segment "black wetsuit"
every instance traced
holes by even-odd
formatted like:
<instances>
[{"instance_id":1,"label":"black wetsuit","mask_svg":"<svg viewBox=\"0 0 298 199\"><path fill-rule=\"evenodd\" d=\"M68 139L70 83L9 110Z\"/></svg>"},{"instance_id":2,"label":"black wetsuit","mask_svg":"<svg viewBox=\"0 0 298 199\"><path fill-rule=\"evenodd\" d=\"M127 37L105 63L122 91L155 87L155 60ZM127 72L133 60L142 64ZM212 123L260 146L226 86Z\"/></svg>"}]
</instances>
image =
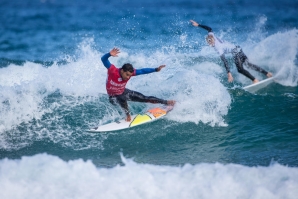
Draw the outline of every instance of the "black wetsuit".
<instances>
[{"instance_id":1,"label":"black wetsuit","mask_svg":"<svg viewBox=\"0 0 298 199\"><path fill-rule=\"evenodd\" d=\"M114 105L116 105L118 103L124 110L127 115L129 114L129 111L127 101L143 102L154 103L167 104L167 101L162 99L157 98L153 96L146 96L138 92L127 89L125 89L123 93L120 95L113 96L109 96L109 101Z\"/></svg>"},{"instance_id":2,"label":"black wetsuit","mask_svg":"<svg viewBox=\"0 0 298 199\"><path fill-rule=\"evenodd\" d=\"M251 75L248 71L243 68L243 64L245 64L250 68L263 74L267 76L268 72L258 66L255 65L249 62L247 57L243 52L241 48L241 47L233 45L233 44L223 41L215 37L214 33L213 33L211 28L205 25L200 25L198 26L208 31L208 35L212 35L215 41L213 42L215 42L214 46L213 46L220 55L220 57L223 62L227 72L228 74L230 71L227 60L226 61L225 54L227 53L231 53L233 57L234 62L237 68L238 72L244 75L253 81L255 80L255 77Z\"/></svg>"},{"instance_id":3,"label":"black wetsuit","mask_svg":"<svg viewBox=\"0 0 298 199\"><path fill-rule=\"evenodd\" d=\"M253 81L255 80L255 77L251 75L248 71L243 68L243 64L245 63L248 67L254 70L263 73L261 74L267 75L268 72L258 66L255 65L249 62L247 57L243 52L242 50L238 45L235 50L236 51L232 53L235 65L236 65L238 72L244 75Z\"/></svg>"}]
</instances>

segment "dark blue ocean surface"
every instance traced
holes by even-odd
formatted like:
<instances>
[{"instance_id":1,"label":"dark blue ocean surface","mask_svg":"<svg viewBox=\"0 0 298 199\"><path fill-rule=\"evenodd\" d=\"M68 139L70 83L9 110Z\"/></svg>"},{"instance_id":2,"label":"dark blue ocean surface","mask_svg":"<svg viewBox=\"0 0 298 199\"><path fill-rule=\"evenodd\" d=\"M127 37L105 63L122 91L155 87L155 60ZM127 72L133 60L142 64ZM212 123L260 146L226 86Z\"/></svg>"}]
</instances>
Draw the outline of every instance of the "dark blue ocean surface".
<instances>
[{"instance_id":1,"label":"dark blue ocean surface","mask_svg":"<svg viewBox=\"0 0 298 199\"><path fill-rule=\"evenodd\" d=\"M88 1L54 0L31 0L15 1L1 0L0 6L0 184L4 189L0 194L0 198L190 198L295 198L298 193L298 31L298 1L256 0L229 1L171 0L148 1L136 0ZM124 114L119 107L110 104L105 90L106 69L100 60L101 56L110 51L114 46L121 49L120 57L111 57L109 61L119 67L128 62L133 64L135 68L154 68L166 63L166 68L157 73L134 77L127 83L127 88L165 99L173 99L177 101L175 108L164 118L151 123L120 131L107 133L87 133L88 128L123 118ZM238 73L231 57L227 56L234 79L234 83L228 83L225 69L218 55L205 41L206 30L191 26L189 19L210 26L219 38L241 46L250 61L271 72L277 77L275 82L254 94L245 91L241 88L252 82ZM133 102L129 102L129 108L134 115L156 105ZM265 79L264 75L248 69L258 79ZM17 186L20 194L14 191Z\"/></svg>"},{"instance_id":2,"label":"dark blue ocean surface","mask_svg":"<svg viewBox=\"0 0 298 199\"><path fill-rule=\"evenodd\" d=\"M182 1L177 0L167 1L83 1L76 1L35 0L31 1L1 1L0 13L1 23L1 42L0 47L1 51L2 65L8 62L4 60L41 61L59 60L64 54L73 55L81 42L87 38L91 38L95 40L96 49L105 50L115 45L124 48L128 48L132 51L139 52L135 49L142 49L146 52L152 52L161 47L174 45L180 48L181 44L180 37L184 34L188 36L188 44L185 48L195 45L191 41L201 41L204 34L204 30L195 30L188 23L189 19L194 19L201 23L211 25L216 32L222 31L229 33L228 39L239 41L255 36L254 42L260 41L261 37L281 31L291 30L297 26L297 1L285 1L281 4L278 0L256 1L208 1ZM262 35L254 35L258 31L262 31ZM260 21L262 17L264 21Z\"/></svg>"}]
</instances>

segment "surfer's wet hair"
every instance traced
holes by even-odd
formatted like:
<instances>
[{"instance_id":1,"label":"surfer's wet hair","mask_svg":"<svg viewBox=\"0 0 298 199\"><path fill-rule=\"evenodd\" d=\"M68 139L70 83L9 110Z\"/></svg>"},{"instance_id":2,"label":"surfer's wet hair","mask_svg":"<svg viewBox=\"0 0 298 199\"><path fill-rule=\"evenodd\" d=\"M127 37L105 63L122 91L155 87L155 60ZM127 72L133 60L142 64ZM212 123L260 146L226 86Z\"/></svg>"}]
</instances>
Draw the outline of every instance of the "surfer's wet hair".
<instances>
[{"instance_id":1,"label":"surfer's wet hair","mask_svg":"<svg viewBox=\"0 0 298 199\"><path fill-rule=\"evenodd\" d=\"M214 36L210 34L209 33L206 37L206 40L209 45L211 42L214 42Z\"/></svg>"},{"instance_id":2,"label":"surfer's wet hair","mask_svg":"<svg viewBox=\"0 0 298 199\"><path fill-rule=\"evenodd\" d=\"M125 72L129 71L129 72L133 73L134 71L134 69L132 65L133 64L127 63L123 65L121 69Z\"/></svg>"}]
</instances>

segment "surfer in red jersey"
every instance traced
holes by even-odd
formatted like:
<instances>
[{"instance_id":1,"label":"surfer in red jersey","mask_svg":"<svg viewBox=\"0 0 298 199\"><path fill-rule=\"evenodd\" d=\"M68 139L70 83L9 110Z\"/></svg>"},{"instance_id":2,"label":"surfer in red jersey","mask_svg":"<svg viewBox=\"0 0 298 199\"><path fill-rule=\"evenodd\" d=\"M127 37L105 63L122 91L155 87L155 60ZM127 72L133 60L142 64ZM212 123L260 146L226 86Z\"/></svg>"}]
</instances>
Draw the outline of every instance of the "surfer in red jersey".
<instances>
[{"instance_id":1,"label":"surfer in red jersey","mask_svg":"<svg viewBox=\"0 0 298 199\"><path fill-rule=\"evenodd\" d=\"M155 72L159 72L166 65L162 65L156 68L150 68L134 69L132 65L129 63L124 64L121 68L117 68L112 64L110 63L108 59L110 56L117 57L120 52L119 48L114 48L109 52L102 56L101 59L104 65L108 70L107 82L106 83L106 88L109 98L110 103L114 104L118 103L124 110L126 114L126 121L131 121L131 117L129 111L127 101L144 102L166 104L164 105L174 106L175 102L174 100L166 100L160 99L156 97L150 96L146 96L138 92L127 89L126 86L127 83L132 76L135 76Z\"/></svg>"},{"instance_id":2,"label":"surfer in red jersey","mask_svg":"<svg viewBox=\"0 0 298 199\"><path fill-rule=\"evenodd\" d=\"M216 51L220 54L220 57L223 62L227 72L228 76L228 81L231 82L233 81L233 77L230 71L230 69L227 61L225 57L225 54L231 53L233 57L235 65L236 65L238 72L242 74L250 79L255 83L259 82L260 81L253 76L248 72L248 71L243 68L243 64L245 64L250 68L256 71L260 72L268 77L272 77L272 73L266 71L258 66L255 65L249 62L247 57L243 52L240 46L235 46L234 44L224 41L223 41L216 37L215 36L211 28L205 25L199 24L196 22L192 20L190 20L193 26L198 27L200 27L208 31L208 34L206 38L207 42L210 46L214 47Z\"/></svg>"}]
</instances>

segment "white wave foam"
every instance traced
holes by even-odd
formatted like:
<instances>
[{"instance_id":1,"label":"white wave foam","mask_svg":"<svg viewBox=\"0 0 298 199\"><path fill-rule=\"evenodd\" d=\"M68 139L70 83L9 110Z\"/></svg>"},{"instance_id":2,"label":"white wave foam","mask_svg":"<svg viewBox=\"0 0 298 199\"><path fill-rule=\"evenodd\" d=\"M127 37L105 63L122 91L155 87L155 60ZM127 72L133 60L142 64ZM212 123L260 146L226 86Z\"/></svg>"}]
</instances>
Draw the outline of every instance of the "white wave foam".
<instances>
[{"instance_id":1,"label":"white wave foam","mask_svg":"<svg viewBox=\"0 0 298 199\"><path fill-rule=\"evenodd\" d=\"M59 65L56 63L48 67L43 66L32 62L27 62L22 66L17 66L12 64L5 68L1 68L0 77L0 116L0 147L9 150L26 146L37 140L44 139L49 139L56 143L63 142L62 145L73 146L76 148L84 148L91 143L86 143L80 146L76 147L76 145L80 145L75 141L76 133L76 127L71 127L60 122L62 118L69 116L76 118L77 113L70 115L73 108L90 102L96 100L105 89L105 74L106 70L102 68L99 55L88 45L82 44L80 48L80 57L77 62L74 58L68 58L68 63L64 65ZM58 97L54 97L58 90ZM54 95L53 99L46 99ZM94 145L97 145L101 146L100 142Z\"/></svg>"},{"instance_id":2,"label":"white wave foam","mask_svg":"<svg viewBox=\"0 0 298 199\"><path fill-rule=\"evenodd\" d=\"M113 198L189 198L208 198L219 199L226 198L232 199L241 198L257 199L260 198L274 198L292 199L297 198L298 190L298 169L275 164L267 167L250 167L232 164L224 165L219 163L211 164L205 164L205 163L193 165L187 164L181 167L169 166L160 166L145 164L139 164L122 156L122 160L125 165L111 168L98 168L90 161L84 161L80 159L66 162L57 157L45 154L41 154L30 157L24 157L20 160L14 160L4 159L0 160L0 185L1 187L0 198L10 199L25 198Z\"/></svg>"},{"instance_id":3,"label":"white wave foam","mask_svg":"<svg viewBox=\"0 0 298 199\"><path fill-rule=\"evenodd\" d=\"M294 87L297 86L298 80L298 67L295 63L298 52L298 29L294 29L288 31L276 33L267 37L258 43L252 46L248 45L247 54L250 60L265 69L272 72L277 78L277 82L285 86L290 86ZM265 78L258 73L253 71L251 72L260 79Z\"/></svg>"},{"instance_id":4,"label":"white wave foam","mask_svg":"<svg viewBox=\"0 0 298 199\"><path fill-rule=\"evenodd\" d=\"M23 122L27 123L34 118L38 120L46 113L53 112L53 107L47 105L43 106L44 98L58 90L64 96L80 97L93 96L97 96L102 93L106 93L105 87L106 73L106 69L101 62L100 58L103 54L91 48L93 40L80 44L77 58L67 58L68 63L64 65L59 65L55 63L49 67L45 67L39 64L27 62L22 66L17 66L12 64L5 68L1 68L0 79L0 87L1 93L0 100L5 103L1 103L1 120L0 118L1 131L9 130ZM167 63L167 68L158 73L145 75L132 78L127 87L141 92L147 95L153 95L161 98L178 100L178 104L175 117L177 121L185 121L210 123L222 125L222 120L221 116L226 114L228 110L223 110L229 108L229 99L224 103L218 103L224 98L228 99L228 93L220 83L214 76L205 70L201 70L200 74L196 71L188 64L184 63L189 57L167 49L166 53L157 51L148 57L141 52L137 54L130 54L124 50L121 53L118 58L111 57L110 61L120 68L124 62L131 62L136 68L151 67L157 67L165 62ZM195 116L196 112L187 112L186 108L191 108L200 112L201 116ZM214 65L210 64L201 67L214 67ZM213 104L214 110L210 110L210 103ZM219 109L215 108L220 104ZM207 81L210 77L212 81ZM60 105L64 105L62 101Z\"/></svg>"}]
</instances>

